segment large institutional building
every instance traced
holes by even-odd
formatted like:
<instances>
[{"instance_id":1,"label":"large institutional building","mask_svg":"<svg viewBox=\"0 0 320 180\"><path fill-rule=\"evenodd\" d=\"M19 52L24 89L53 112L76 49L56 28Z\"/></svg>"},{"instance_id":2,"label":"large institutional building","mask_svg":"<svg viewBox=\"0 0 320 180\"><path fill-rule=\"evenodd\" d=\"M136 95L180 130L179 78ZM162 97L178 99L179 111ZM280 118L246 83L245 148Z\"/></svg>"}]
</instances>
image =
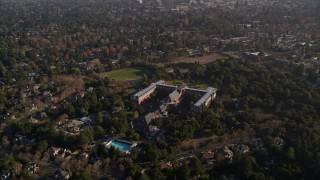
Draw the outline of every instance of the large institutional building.
<instances>
[{"instance_id":1,"label":"large institutional building","mask_svg":"<svg viewBox=\"0 0 320 180\"><path fill-rule=\"evenodd\" d=\"M149 85L149 86L142 90L136 93L132 96L132 100L136 101L140 104L145 100L150 97L150 96L156 89L167 90L165 91L170 91L172 92L169 96L172 102L177 101L182 95L187 94L196 94L201 95L201 98L192 106L192 110L197 111L201 111L202 107L205 106L209 106L211 102L215 99L217 90L216 88L209 87L205 90L204 90L189 88L186 86L178 86L168 85L164 80L160 80L156 82Z\"/></svg>"}]
</instances>

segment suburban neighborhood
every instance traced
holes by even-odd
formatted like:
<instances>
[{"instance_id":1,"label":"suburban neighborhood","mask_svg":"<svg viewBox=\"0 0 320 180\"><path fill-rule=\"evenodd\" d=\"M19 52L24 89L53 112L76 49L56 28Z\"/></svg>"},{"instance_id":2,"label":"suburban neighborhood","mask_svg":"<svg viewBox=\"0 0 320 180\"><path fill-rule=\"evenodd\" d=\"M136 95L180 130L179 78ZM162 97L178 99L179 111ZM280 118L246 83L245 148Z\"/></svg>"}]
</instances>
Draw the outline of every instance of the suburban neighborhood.
<instances>
[{"instance_id":1,"label":"suburban neighborhood","mask_svg":"<svg viewBox=\"0 0 320 180\"><path fill-rule=\"evenodd\" d=\"M320 20L319 12L320 4L317 0L96 0L26 0L0 0L0 179L121 179L153 179L157 180L174 179L317 179L320 175L319 139L320 135Z\"/></svg>"}]
</instances>

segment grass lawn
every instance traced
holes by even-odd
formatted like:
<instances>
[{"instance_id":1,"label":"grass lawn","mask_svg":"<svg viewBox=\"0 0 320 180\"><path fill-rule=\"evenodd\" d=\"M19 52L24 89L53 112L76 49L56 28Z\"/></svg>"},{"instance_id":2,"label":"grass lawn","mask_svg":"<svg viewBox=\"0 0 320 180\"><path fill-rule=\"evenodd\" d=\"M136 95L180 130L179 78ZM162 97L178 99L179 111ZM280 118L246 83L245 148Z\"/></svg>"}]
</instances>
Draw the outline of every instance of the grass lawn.
<instances>
[{"instance_id":1,"label":"grass lawn","mask_svg":"<svg viewBox=\"0 0 320 180\"><path fill-rule=\"evenodd\" d=\"M195 86L190 84L191 83L188 83L183 80L169 80L171 81L167 81L167 83L173 85L182 84L186 85L191 88L195 88L203 90L207 89L209 87L213 87L212 85L205 83L200 83Z\"/></svg>"},{"instance_id":2,"label":"grass lawn","mask_svg":"<svg viewBox=\"0 0 320 180\"><path fill-rule=\"evenodd\" d=\"M199 84L197 88L200 89L204 90L211 86L212 87L214 87L209 84Z\"/></svg>"},{"instance_id":3,"label":"grass lawn","mask_svg":"<svg viewBox=\"0 0 320 180\"><path fill-rule=\"evenodd\" d=\"M143 74L144 76L146 70L142 68L122 68L124 69L119 69L111 71L104 73L101 74L102 77L108 77L110 81L111 80L117 80L121 81L134 80L141 80L143 78Z\"/></svg>"},{"instance_id":4,"label":"grass lawn","mask_svg":"<svg viewBox=\"0 0 320 180\"><path fill-rule=\"evenodd\" d=\"M157 64L160 65L160 66L165 64L176 63L184 62L185 63L190 63L199 62L201 64L208 64L208 63L216 61L217 59L221 59L221 58L226 56L227 55L222 55L215 53L213 53L213 54L201 56L202 57L191 57L185 56L174 58L171 60L166 62L160 63Z\"/></svg>"},{"instance_id":5,"label":"grass lawn","mask_svg":"<svg viewBox=\"0 0 320 180\"><path fill-rule=\"evenodd\" d=\"M167 81L167 83L173 85L182 84L187 85L187 83L183 80L169 80L171 81Z\"/></svg>"}]
</instances>

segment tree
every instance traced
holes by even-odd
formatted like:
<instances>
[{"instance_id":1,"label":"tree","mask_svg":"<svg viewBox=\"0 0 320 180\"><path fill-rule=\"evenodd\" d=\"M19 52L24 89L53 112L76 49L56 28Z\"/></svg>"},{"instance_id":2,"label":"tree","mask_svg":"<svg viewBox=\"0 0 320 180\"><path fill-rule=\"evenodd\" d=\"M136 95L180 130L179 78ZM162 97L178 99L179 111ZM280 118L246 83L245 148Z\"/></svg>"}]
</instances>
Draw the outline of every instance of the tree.
<instances>
[{"instance_id":1,"label":"tree","mask_svg":"<svg viewBox=\"0 0 320 180\"><path fill-rule=\"evenodd\" d=\"M24 59L26 55L25 51L21 49L20 49L18 53L19 57L19 58Z\"/></svg>"},{"instance_id":2,"label":"tree","mask_svg":"<svg viewBox=\"0 0 320 180\"><path fill-rule=\"evenodd\" d=\"M295 151L293 147L289 147L287 152L286 153L286 157L290 160L294 160L295 158Z\"/></svg>"},{"instance_id":3,"label":"tree","mask_svg":"<svg viewBox=\"0 0 320 180\"><path fill-rule=\"evenodd\" d=\"M232 97L238 97L241 93L241 88L239 87L236 88L234 85L230 84L228 90L228 94L229 92Z\"/></svg>"},{"instance_id":4,"label":"tree","mask_svg":"<svg viewBox=\"0 0 320 180\"><path fill-rule=\"evenodd\" d=\"M185 180L189 180L190 176L190 170L188 165L187 162L184 161L182 165L181 167L180 165L178 172L178 176L177 174L178 179Z\"/></svg>"},{"instance_id":5,"label":"tree","mask_svg":"<svg viewBox=\"0 0 320 180\"><path fill-rule=\"evenodd\" d=\"M156 145L147 144L144 152L140 154L142 159L144 159L146 161L154 161L154 162L158 160L159 156L159 154L160 154L158 149L154 146Z\"/></svg>"},{"instance_id":6,"label":"tree","mask_svg":"<svg viewBox=\"0 0 320 180\"><path fill-rule=\"evenodd\" d=\"M248 156L243 154L236 157L235 162L236 169L239 174L244 178L248 179L249 177L253 175L253 173L257 172L259 170L259 166L254 157L250 156Z\"/></svg>"},{"instance_id":7,"label":"tree","mask_svg":"<svg viewBox=\"0 0 320 180\"><path fill-rule=\"evenodd\" d=\"M4 147L7 147L10 143L10 139L9 141L8 135L7 137L6 135L2 137L2 141L1 142Z\"/></svg>"},{"instance_id":8,"label":"tree","mask_svg":"<svg viewBox=\"0 0 320 180\"><path fill-rule=\"evenodd\" d=\"M14 122L12 126L15 131L20 133L24 135L32 133L33 129L33 124L31 122L27 121L17 121L19 122Z\"/></svg>"},{"instance_id":9,"label":"tree","mask_svg":"<svg viewBox=\"0 0 320 180\"><path fill-rule=\"evenodd\" d=\"M5 170L11 170L13 168L15 161L13 156L8 154L6 154L0 157L0 169Z\"/></svg>"},{"instance_id":10,"label":"tree","mask_svg":"<svg viewBox=\"0 0 320 180\"><path fill-rule=\"evenodd\" d=\"M99 124L96 128L95 135L97 137L103 137L105 135L105 131Z\"/></svg>"},{"instance_id":11,"label":"tree","mask_svg":"<svg viewBox=\"0 0 320 180\"><path fill-rule=\"evenodd\" d=\"M88 115L89 112L87 111L88 110L83 107L81 107L80 110L79 114L80 112L80 116L84 116Z\"/></svg>"},{"instance_id":12,"label":"tree","mask_svg":"<svg viewBox=\"0 0 320 180\"><path fill-rule=\"evenodd\" d=\"M97 115L97 123L98 125L102 125L103 123L103 119L102 114L100 111Z\"/></svg>"},{"instance_id":13,"label":"tree","mask_svg":"<svg viewBox=\"0 0 320 180\"><path fill-rule=\"evenodd\" d=\"M200 160L196 157L195 157L191 159L189 165L190 172L190 176L193 177L198 176L198 175L203 173L203 171Z\"/></svg>"},{"instance_id":14,"label":"tree","mask_svg":"<svg viewBox=\"0 0 320 180\"><path fill-rule=\"evenodd\" d=\"M207 174L202 174L199 178L199 180L209 180L210 178L211 177Z\"/></svg>"},{"instance_id":15,"label":"tree","mask_svg":"<svg viewBox=\"0 0 320 180\"><path fill-rule=\"evenodd\" d=\"M27 57L32 60L36 60L37 55L35 54L37 54L35 50L31 50L26 52L26 57Z\"/></svg>"},{"instance_id":16,"label":"tree","mask_svg":"<svg viewBox=\"0 0 320 180\"><path fill-rule=\"evenodd\" d=\"M34 179L31 172L29 171L31 170L25 169L21 172L21 175L24 179L29 180L33 180Z\"/></svg>"},{"instance_id":17,"label":"tree","mask_svg":"<svg viewBox=\"0 0 320 180\"><path fill-rule=\"evenodd\" d=\"M81 132L80 136L82 144L85 146L90 144L94 139L94 131L91 127L87 129L85 129L85 130Z\"/></svg>"},{"instance_id":18,"label":"tree","mask_svg":"<svg viewBox=\"0 0 320 180\"><path fill-rule=\"evenodd\" d=\"M79 75L81 71L79 70L81 69L75 67L73 68L72 69L72 74L77 75Z\"/></svg>"},{"instance_id":19,"label":"tree","mask_svg":"<svg viewBox=\"0 0 320 180\"><path fill-rule=\"evenodd\" d=\"M143 173L143 175L142 173L138 179L141 180L150 180L149 176L147 174Z\"/></svg>"},{"instance_id":20,"label":"tree","mask_svg":"<svg viewBox=\"0 0 320 180\"><path fill-rule=\"evenodd\" d=\"M62 131L63 132L57 133L57 136L56 134L55 138L54 142L58 144L57 145L64 147L69 147L70 145L70 138L66 133Z\"/></svg>"},{"instance_id":21,"label":"tree","mask_svg":"<svg viewBox=\"0 0 320 180\"><path fill-rule=\"evenodd\" d=\"M43 140L39 142L37 147L37 151L39 151L41 153L45 152L47 150L48 146L48 144L46 140Z\"/></svg>"},{"instance_id":22,"label":"tree","mask_svg":"<svg viewBox=\"0 0 320 180\"><path fill-rule=\"evenodd\" d=\"M141 172L141 167L135 164L130 164L132 165L127 165L126 170L125 168L125 172L126 176L134 177L140 170Z\"/></svg>"},{"instance_id":23,"label":"tree","mask_svg":"<svg viewBox=\"0 0 320 180\"><path fill-rule=\"evenodd\" d=\"M12 69L16 64L16 60L13 56L11 59L10 57L9 65Z\"/></svg>"},{"instance_id":24,"label":"tree","mask_svg":"<svg viewBox=\"0 0 320 180\"><path fill-rule=\"evenodd\" d=\"M124 111L120 111L116 113L115 113L113 118L112 121L112 126L117 130L117 134L118 133L126 132L128 130L129 126L127 119L127 113Z\"/></svg>"},{"instance_id":25,"label":"tree","mask_svg":"<svg viewBox=\"0 0 320 180\"><path fill-rule=\"evenodd\" d=\"M65 113L71 116L74 116L75 114L75 109L73 105L71 104L65 108Z\"/></svg>"},{"instance_id":26,"label":"tree","mask_svg":"<svg viewBox=\"0 0 320 180\"><path fill-rule=\"evenodd\" d=\"M84 180L92 180L93 179L91 175L91 173L88 169L84 169L83 171L82 169L79 179Z\"/></svg>"},{"instance_id":27,"label":"tree","mask_svg":"<svg viewBox=\"0 0 320 180\"><path fill-rule=\"evenodd\" d=\"M132 140L137 140L135 141L139 140L139 136L140 137L138 133L135 132L131 129L127 130L125 133L127 138L131 139Z\"/></svg>"},{"instance_id":28,"label":"tree","mask_svg":"<svg viewBox=\"0 0 320 180\"><path fill-rule=\"evenodd\" d=\"M4 67L2 61L0 61L0 77L4 76Z\"/></svg>"},{"instance_id":29,"label":"tree","mask_svg":"<svg viewBox=\"0 0 320 180\"><path fill-rule=\"evenodd\" d=\"M119 149L115 148L116 147L111 146L108 151L108 157L115 159L120 155L120 153Z\"/></svg>"},{"instance_id":30,"label":"tree","mask_svg":"<svg viewBox=\"0 0 320 180\"><path fill-rule=\"evenodd\" d=\"M150 178L151 179L158 180L162 180L166 179L165 175L160 171L160 165L158 161L155 161L153 165L151 167L148 174Z\"/></svg>"}]
</instances>

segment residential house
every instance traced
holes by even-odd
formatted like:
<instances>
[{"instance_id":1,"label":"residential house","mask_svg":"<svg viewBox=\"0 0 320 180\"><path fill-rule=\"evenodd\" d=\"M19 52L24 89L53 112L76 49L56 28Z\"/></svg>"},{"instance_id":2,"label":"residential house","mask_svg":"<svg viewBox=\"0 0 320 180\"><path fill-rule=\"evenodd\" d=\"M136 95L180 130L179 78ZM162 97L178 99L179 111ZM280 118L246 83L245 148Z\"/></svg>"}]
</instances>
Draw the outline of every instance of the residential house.
<instances>
[{"instance_id":1,"label":"residential house","mask_svg":"<svg viewBox=\"0 0 320 180\"><path fill-rule=\"evenodd\" d=\"M273 144L280 146L283 146L284 144L284 140L283 139L279 137L275 137L273 141Z\"/></svg>"},{"instance_id":2,"label":"residential house","mask_svg":"<svg viewBox=\"0 0 320 180\"><path fill-rule=\"evenodd\" d=\"M262 138L252 138L250 141L250 145L256 148L259 147L263 147L264 146L264 142L263 142Z\"/></svg>"},{"instance_id":3,"label":"residential house","mask_svg":"<svg viewBox=\"0 0 320 180\"><path fill-rule=\"evenodd\" d=\"M145 132L149 139L151 139L157 135L161 130L156 126L152 125L149 125L148 127L148 131Z\"/></svg>"},{"instance_id":4,"label":"residential house","mask_svg":"<svg viewBox=\"0 0 320 180\"><path fill-rule=\"evenodd\" d=\"M14 143L16 143L20 145L31 145L35 144L35 139L29 139L25 136L21 135L16 135L14 138Z\"/></svg>"},{"instance_id":5,"label":"residential house","mask_svg":"<svg viewBox=\"0 0 320 180\"><path fill-rule=\"evenodd\" d=\"M31 173L35 173L38 172L40 168L39 164L34 163L31 163L27 164L27 171L28 169Z\"/></svg>"},{"instance_id":6,"label":"residential house","mask_svg":"<svg viewBox=\"0 0 320 180\"><path fill-rule=\"evenodd\" d=\"M58 115L60 112L60 108L57 106L49 106L51 107L47 108L46 112L53 115Z\"/></svg>"},{"instance_id":7,"label":"residential house","mask_svg":"<svg viewBox=\"0 0 320 180\"><path fill-rule=\"evenodd\" d=\"M223 146L225 147L219 149L217 153L217 154L221 154L225 159L226 160L230 162L231 162L234 155L234 154L227 146Z\"/></svg>"},{"instance_id":8,"label":"residential house","mask_svg":"<svg viewBox=\"0 0 320 180\"><path fill-rule=\"evenodd\" d=\"M215 153L210 150L209 151L205 151L201 153L201 161L204 162L208 163L212 163L213 160L214 162Z\"/></svg>"},{"instance_id":9,"label":"residential house","mask_svg":"<svg viewBox=\"0 0 320 180\"><path fill-rule=\"evenodd\" d=\"M145 116L133 121L132 123L134 128L142 132L144 132L147 127L148 127L152 120L156 118L156 114L154 113L149 113L146 115Z\"/></svg>"},{"instance_id":10,"label":"residential house","mask_svg":"<svg viewBox=\"0 0 320 180\"><path fill-rule=\"evenodd\" d=\"M70 179L71 176L70 175L67 171L64 171L60 169L56 171L55 174L54 178L57 179L61 179L65 180Z\"/></svg>"},{"instance_id":11,"label":"residential house","mask_svg":"<svg viewBox=\"0 0 320 180\"><path fill-rule=\"evenodd\" d=\"M50 156L54 157L59 154L62 150L61 148L52 147L48 149L49 155L50 153Z\"/></svg>"},{"instance_id":12,"label":"residential house","mask_svg":"<svg viewBox=\"0 0 320 180\"><path fill-rule=\"evenodd\" d=\"M83 117L79 120L81 121L85 124L91 124L92 122L92 120L88 117Z\"/></svg>"},{"instance_id":13,"label":"residential house","mask_svg":"<svg viewBox=\"0 0 320 180\"><path fill-rule=\"evenodd\" d=\"M173 167L172 163L169 161L161 160L160 163L160 167L161 171L163 169L172 169Z\"/></svg>"},{"instance_id":14,"label":"residential house","mask_svg":"<svg viewBox=\"0 0 320 180\"><path fill-rule=\"evenodd\" d=\"M88 160L89 154L85 152L84 152L79 155L79 159L82 161Z\"/></svg>"},{"instance_id":15,"label":"residential house","mask_svg":"<svg viewBox=\"0 0 320 180\"><path fill-rule=\"evenodd\" d=\"M36 113L36 114L35 118L42 121L44 120L48 120L49 118L49 117L46 112L39 112L41 113Z\"/></svg>"},{"instance_id":16,"label":"residential house","mask_svg":"<svg viewBox=\"0 0 320 180\"><path fill-rule=\"evenodd\" d=\"M74 120L69 120L66 125L66 129L69 133L73 133L78 134L80 132L81 128L84 123L83 121L78 121L80 120L72 119Z\"/></svg>"},{"instance_id":17,"label":"residential house","mask_svg":"<svg viewBox=\"0 0 320 180\"><path fill-rule=\"evenodd\" d=\"M105 121L110 121L111 119L111 115L109 111L107 111L103 110L102 112L101 110L102 119Z\"/></svg>"},{"instance_id":18,"label":"residential house","mask_svg":"<svg viewBox=\"0 0 320 180\"><path fill-rule=\"evenodd\" d=\"M39 120L32 117L29 119L29 122L35 124L39 123Z\"/></svg>"},{"instance_id":19,"label":"residential house","mask_svg":"<svg viewBox=\"0 0 320 180\"><path fill-rule=\"evenodd\" d=\"M237 144L235 145L233 145L232 148L233 152L235 152L237 154L243 154L248 153L250 149L247 145L239 144L240 145Z\"/></svg>"}]
</instances>

